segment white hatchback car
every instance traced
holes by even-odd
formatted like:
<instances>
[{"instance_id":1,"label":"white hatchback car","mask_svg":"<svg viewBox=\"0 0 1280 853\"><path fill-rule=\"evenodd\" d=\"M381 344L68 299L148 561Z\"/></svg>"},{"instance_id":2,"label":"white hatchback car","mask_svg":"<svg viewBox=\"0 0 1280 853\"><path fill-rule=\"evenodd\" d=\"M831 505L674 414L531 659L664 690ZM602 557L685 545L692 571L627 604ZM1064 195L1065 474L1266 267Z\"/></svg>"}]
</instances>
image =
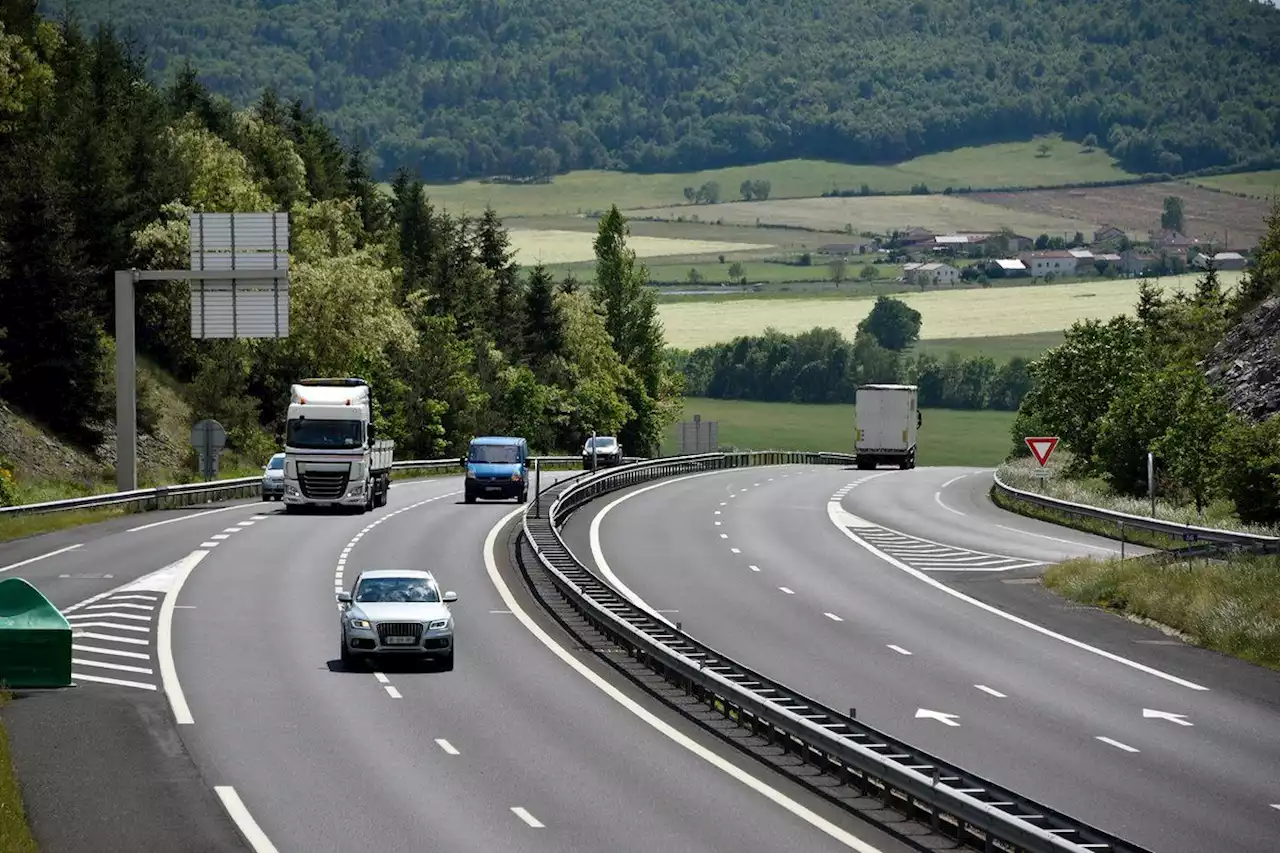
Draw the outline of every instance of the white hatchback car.
<instances>
[{"instance_id":1,"label":"white hatchback car","mask_svg":"<svg viewBox=\"0 0 1280 853\"><path fill-rule=\"evenodd\" d=\"M452 670L454 662L454 624L448 604L457 600L457 593L449 591L442 594L431 572L411 569L374 569L361 572L356 579L351 593L339 592L336 599L343 606L340 618L341 659L344 666L350 666L359 659L385 655L414 655L440 660L445 670Z\"/></svg>"}]
</instances>

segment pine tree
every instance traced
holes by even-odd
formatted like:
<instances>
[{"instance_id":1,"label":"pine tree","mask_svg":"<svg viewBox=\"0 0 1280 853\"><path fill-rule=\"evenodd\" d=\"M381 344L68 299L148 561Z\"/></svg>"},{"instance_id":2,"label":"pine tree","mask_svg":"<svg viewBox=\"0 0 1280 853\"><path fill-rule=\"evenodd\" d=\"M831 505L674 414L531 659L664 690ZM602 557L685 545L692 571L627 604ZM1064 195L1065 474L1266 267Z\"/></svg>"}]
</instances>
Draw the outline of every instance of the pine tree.
<instances>
[{"instance_id":1,"label":"pine tree","mask_svg":"<svg viewBox=\"0 0 1280 853\"><path fill-rule=\"evenodd\" d=\"M1231 304L1231 314L1237 318L1244 315L1272 296L1280 295L1280 196L1275 196L1272 202L1272 208L1266 220L1266 232L1256 248L1251 265L1242 278Z\"/></svg>"},{"instance_id":2,"label":"pine tree","mask_svg":"<svg viewBox=\"0 0 1280 853\"><path fill-rule=\"evenodd\" d=\"M366 155L361 148L353 146L349 151L346 170L347 194L354 199L361 219L361 233L357 237L357 246L362 248L371 243L382 242L389 227L391 206L386 197L380 192L368 166Z\"/></svg>"},{"instance_id":3,"label":"pine tree","mask_svg":"<svg viewBox=\"0 0 1280 853\"><path fill-rule=\"evenodd\" d=\"M314 109L305 107L300 100L295 99L290 106L289 113L290 135L306 169L308 191L315 200L322 201L342 197L346 186L346 174L347 158L343 146L336 136L318 117Z\"/></svg>"},{"instance_id":4,"label":"pine tree","mask_svg":"<svg viewBox=\"0 0 1280 853\"><path fill-rule=\"evenodd\" d=\"M500 349L509 354L515 354L521 350L522 308L522 296L517 264L513 260L508 233L493 207L487 207L477 225L476 244L478 260L493 274L494 288L490 321L491 334Z\"/></svg>"},{"instance_id":5,"label":"pine tree","mask_svg":"<svg viewBox=\"0 0 1280 853\"><path fill-rule=\"evenodd\" d=\"M524 297L522 337L524 344L525 361L538 373L551 357L563 354L565 348L564 333L564 321L555 299L553 279L543 264L539 263L531 270Z\"/></svg>"}]
</instances>

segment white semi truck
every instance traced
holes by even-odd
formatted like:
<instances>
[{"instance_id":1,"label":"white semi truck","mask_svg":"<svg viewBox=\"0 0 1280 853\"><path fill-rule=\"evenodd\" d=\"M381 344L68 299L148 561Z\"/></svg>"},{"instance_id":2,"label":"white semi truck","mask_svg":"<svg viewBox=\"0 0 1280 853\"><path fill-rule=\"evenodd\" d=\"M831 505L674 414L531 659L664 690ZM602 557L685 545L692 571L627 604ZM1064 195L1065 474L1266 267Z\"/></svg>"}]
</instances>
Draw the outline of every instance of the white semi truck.
<instances>
[{"instance_id":1,"label":"white semi truck","mask_svg":"<svg viewBox=\"0 0 1280 853\"><path fill-rule=\"evenodd\" d=\"M318 378L301 380L294 384L286 421L284 490L283 501L287 513L302 507L344 507L366 512L387 503L394 447L393 440L377 440L372 415L372 394L368 382L357 378Z\"/></svg>"},{"instance_id":2,"label":"white semi truck","mask_svg":"<svg viewBox=\"0 0 1280 853\"><path fill-rule=\"evenodd\" d=\"M916 463L917 430L923 422L918 407L918 387L914 385L869 384L860 386L856 393L856 467L861 470L873 469L882 464L895 464L902 469L914 468Z\"/></svg>"}]
</instances>

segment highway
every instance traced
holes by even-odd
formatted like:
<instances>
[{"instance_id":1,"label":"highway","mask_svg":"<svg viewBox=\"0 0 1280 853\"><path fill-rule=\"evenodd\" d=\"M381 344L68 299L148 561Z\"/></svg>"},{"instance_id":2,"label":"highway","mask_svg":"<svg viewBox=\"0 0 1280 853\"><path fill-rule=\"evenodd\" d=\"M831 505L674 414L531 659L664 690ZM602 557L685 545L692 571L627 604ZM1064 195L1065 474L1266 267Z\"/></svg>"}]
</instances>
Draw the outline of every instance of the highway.
<instances>
[{"instance_id":1,"label":"highway","mask_svg":"<svg viewBox=\"0 0 1280 853\"><path fill-rule=\"evenodd\" d=\"M1119 544L1003 512L985 498L990 471L943 468L869 472L789 466L718 472L660 481L599 500L572 517L565 536L577 555L705 643L834 707L855 707L860 719L1028 796L1161 852L1274 850L1280 823L1280 679L1274 673L1190 646L1149 627L1062 601L1034 581L1043 564L1071 556L1116 554Z\"/></svg>"},{"instance_id":2,"label":"highway","mask_svg":"<svg viewBox=\"0 0 1280 853\"><path fill-rule=\"evenodd\" d=\"M491 851L797 849L899 853L906 847L718 741L654 701L568 639L533 601L506 562L507 535L498 528L520 508L513 503L464 505L458 477L396 483L388 506L365 515L284 516L278 504L254 502L211 513L149 514L0 547L0 564L46 591L77 625L80 660L124 663L146 673L76 664L80 690L21 699L6 714L22 779L37 790L31 817L47 852L174 845L185 822L183 846L199 850L235 850L242 834L257 851L473 849ZM458 592L456 669L388 663L381 671L346 672L338 661L337 588L349 588L361 567L430 567L444 588ZM68 712L71 696L78 710L56 727L69 733L96 709L111 709L116 725L146 709L154 740L103 735L76 746L95 753L72 764L43 737ZM68 790L97 804L64 806ZM86 765L110 781L109 792L94 784ZM181 776L182 797L165 789ZM157 702L171 720L157 722Z\"/></svg>"}]
</instances>

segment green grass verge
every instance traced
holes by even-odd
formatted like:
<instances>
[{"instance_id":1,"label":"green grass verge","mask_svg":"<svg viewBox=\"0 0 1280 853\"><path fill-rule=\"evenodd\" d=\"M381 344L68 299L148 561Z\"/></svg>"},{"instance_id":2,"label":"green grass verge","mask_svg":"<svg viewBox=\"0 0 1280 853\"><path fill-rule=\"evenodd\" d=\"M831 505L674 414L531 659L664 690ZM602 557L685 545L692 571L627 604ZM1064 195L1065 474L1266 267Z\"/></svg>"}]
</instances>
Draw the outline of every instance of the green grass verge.
<instances>
[{"instance_id":1,"label":"green grass verge","mask_svg":"<svg viewBox=\"0 0 1280 853\"><path fill-rule=\"evenodd\" d=\"M856 190L864 184L879 192L906 192L921 182L937 193L949 186L992 189L1008 187L1042 187L1130 178L1109 154L1051 136L1027 142L997 144L923 156L892 166L863 166L800 159L690 173L641 174L606 171L579 171L555 176L550 183L517 185L472 181L426 187L432 203L453 213L479 214L488 203L503 217L586 213L605 210L614 203L622 210L684 204L683 188L713 181L719 183L723 202L741 199L739 188L743 180L768 180L771 184L770 198L797 198L818 196L833 189ZM704 219L714 217L714 205L689 206ZM1040 142L1050 145L1048 156L1038 156Z\"/></svg>"},{"instance_id":2,"label":"green grass verge","mask_svg":"<svg viewBox=\"0 0 1280 853\"><path fill-rule=\"evenodd\" d=\"M994 503L1005 510L1027 517L1055 524L1102 537L1164 551L1175 551L1189 546L1183 539L1160 533L1127 527L1122 531L1118 523L1073 514L1032 504L997 490L993 485L990 494Z\"/></svg>"},{"instance_id":3,"label":"green grass verge","mask_svg":"<svg viewBox=\"0 0 1280 853\"><path fill-rule=\"evenodd\" d=\"M823 405L686 398L682 420L690 420L696 412L705 421L717 421L720 447L747 450L775 450L853 452L855 432L855 406L839 404ZM992 411L959 411L930 409L923 411L923 426L919 434L918 465L996 466L1007 454L1013 413ZM677 430L672 427L663 445L664 454L671 455L680 452Z\"/></svg>"},{"instance_id":4,"label":"green grass verge","mask_svg":"<svg viewBox=\"0 0 1280 853\"><path fill-rule=\"evenodd\" d=\"M1260 171L1191 179L1186 182L1190 184L1249 197L1269 200L1274 196L1280 195L1280 170Z\"/></svg>"},{"instance_id":5,"label":"green grass verge","mask_svg":"<svg viewBox=\"0 0 1280 853\"><path fill-rule=\"evenodd\" d=\"M8 853L38 853L38 848L28 826L19 786L12 764L7 735L0 721L0 849ZM5 691L0 690L0 709L4 706L10 697Z\"/></svg>"},{"instance_id":6,"label":"green grass verge","mask_svg":"<svg viewBox=\"0 0 1280 853\"><path fill-rule=\"evenodd\" d=\"M1198 645L1280 671L1280 556L1250 556L1220 560L1187 560L1163 564L1147 560L1107 560L1075 559L1049 567L1044 576L1045 585L1068 599L1151 620L1174 629Z\"/></svg>"}]
</instances>

